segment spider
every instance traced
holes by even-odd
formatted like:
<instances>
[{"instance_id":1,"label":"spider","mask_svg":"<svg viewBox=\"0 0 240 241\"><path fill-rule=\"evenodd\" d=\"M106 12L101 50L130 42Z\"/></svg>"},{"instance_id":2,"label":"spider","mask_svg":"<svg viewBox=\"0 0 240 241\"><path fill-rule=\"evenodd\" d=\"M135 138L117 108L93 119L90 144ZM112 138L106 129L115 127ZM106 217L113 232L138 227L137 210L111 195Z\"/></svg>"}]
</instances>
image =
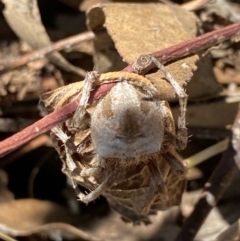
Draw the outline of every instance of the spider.
<instances>
[{"instance_id":1,"label":"spider","mask_svg":"<svg viewBox=\"0 0 240 241\"><path fill-rule=\"evenodd\" d=\"M85 203L89 203L104 194L112 206L118 211L134 222L155 210L163 210L169 207L180 203L185 184L186 168L182 161L178 158L176 150L184 149L187 144L187 133L185 117L187 100L187 96L184 90L157 59L149 55L140 57L132 66L136 73L116 72L101 74L95 71L89 72L83 82L75 83L46 94L43 100L46 107L57 109L73 99L81 95L77 109L72 117L68 121L53 128L51 136L54 145L64 163L63 170L70 178L79 200ZM140 74L153 64L161 70L174 89L180 104L180 112L176 132L175 125L168 102L161 99L151 81ZM107 82L116 82L115 86L101 99L88 106L91 91L94 86ZM78 183L91 190L88 194L79 192Z\"/></svg>"}]
</instances>

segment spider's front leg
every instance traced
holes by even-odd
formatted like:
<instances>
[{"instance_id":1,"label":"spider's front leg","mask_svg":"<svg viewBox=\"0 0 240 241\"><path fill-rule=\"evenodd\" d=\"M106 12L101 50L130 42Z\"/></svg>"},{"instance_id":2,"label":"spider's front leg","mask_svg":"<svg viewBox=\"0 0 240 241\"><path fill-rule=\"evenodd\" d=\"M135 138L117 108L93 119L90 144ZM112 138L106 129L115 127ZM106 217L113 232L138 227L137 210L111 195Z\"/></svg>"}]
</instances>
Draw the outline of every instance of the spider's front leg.
<instances>
[{"instance_id":1,"label":"spider's front leg","mask_svg":"<svg viewBox=\"0 0 240 241\"><path fill-rule=\"evenodd\" d=\"M84 124L86 123L82 123L85 115L86 114L86 110L90 96L91 91L94 85L94 83L96 83L99 76L99 73L96 71L90 71L92 72L87 72L85 79L85 83L83 88L81 92L81 95L79 103L77 108L72 118L72 120L70 128L77 130L81 129Z\"/></svg>"},{"instance_id":2,"label":"spider's front leg","mask_svg":"<svg viewBox=\"0 0 240 241\"><path fill-rule=\"evenodd\" d=\"M179 105L180 105L178 121L177 126L177 145L180 150L182 150L186 148L188 140L188 137L186 125L186 116L187 104L187 100L188 96L184 90L173 77L167 70L164 66L164 65L159 62L155 57L151 56L151 59L154 64L163 72L166 78L171 85L174 89L178 98L179 98Z\"/></svg>"},{"instance_id":3,"label":"spider's front leg","mask_svg":"<svg viewBox=\"0 0 240 241\"><path fill-rule=\"evenodd\" d=\"M107 164L103 158L99 158L100 162L99 160L98 166L88 168L84 168L79 174L83 177L88 177L93 176L96 180L100 180L100 182L99 186L88 194L79 193L78 197L82 202L87 203L88 203L94 200L104 193L106 189L111 188L111 187L119 176L119 170L114 169L107 166Z\"/></svg>"},{"instance_id":4,"label":"spider's front leg","mask_svg":"<svg viewBox=\"0 0 240 241\"><path fill-rule=\"evenodd\" d=\"M63 130L61 126L62 125L57 125L51 129L51 132L61 141L64 148L65 153L66 157L66 162L65 160L64 165L65 171L67 171L69 175L70 177L71 175L71 174L77 167L72 158L71 154L77 151L78 146L75 145L70 136L67 135ZM42 101L40 101L39 106L41 111L43 115L47 115L48 113L47 109Z\"/></svg>"},{"instance_id":5,"label":"spider's front leg","mask_svg":"<svg viewBox=\"0 0 240 241\"><path fill-rule=\"evenodd\" d=\"M164 73L165 77L172 87L173 87L178 98L180 107L178 120L177 127L177 145L178 149L182 150L186 148L188 140L188 137L186 125L186 118L187 100L188 96L185 92L184 90L162 64L154 57L150 55L143 55L139 57L139 58L132 66L135 72L139 73L140 74L147 70L154 65L157 67Z\"/></svg>"},{"instance_id":6,"label":"spider's front leg","mask_svg":"<svg viewBox=\"0 0 240 241\"><path fill-rule=\"evenodd\" d=\"M164 123L165 127L164 134L164 141L162 144L161 150L161 154L165 159L171 168L173 172L175 172L180 177L184 178L186 177L187 169L183 162L180 159L177 154L175 150L175 148L177 144L177 138L174 133L174 123L172 113L171 113L169 105L165 102L161 101L159 105L164 116Z\"/></svg>"},{"instance_id":7,"label":"spider's front leg","mask_svg":"<svg viewBox=\"0 0 240 241\"><path fill-rule=\"evenodd\" d=\"M64 159L62 171L66 174L67 174L71 182L77 196L79 195L80 191L76 182L74 178L76 172L79 172L80 169L79 168L74 161L72 157L72 154L76 151L78 147L71 141L70 137L65 134L59 125L58 125L51 129L51 130L54 134L54 135L58 137L59 141L60 139L62 143L63 148L64 146L65 156L60 158Z\"/></svg>"},{"instance_id":8,"label":"spider's front leg","mask_svg":"<svg viewBox=\"0 0 240 241\"><path fill-rule=\"evenodd\" d=\"M62 170L67 174L70 179L72 183L72 185L77 195L81 192L80 191L77 184L74 179L74 175L75 171L79 169L75 163L72 157L72 153L76 152L78 147L74 143L71 139L71 137L66 134L63 130L61 126L62 125L57 125L51 129L51 132L62 142L62 146L64 147L65 156L60 158L64 159L63 168ZM39 106L41 111L44 115L47 115L48 113L47 109L42 101L41 101Z\"/></svg>"}]
</instances>

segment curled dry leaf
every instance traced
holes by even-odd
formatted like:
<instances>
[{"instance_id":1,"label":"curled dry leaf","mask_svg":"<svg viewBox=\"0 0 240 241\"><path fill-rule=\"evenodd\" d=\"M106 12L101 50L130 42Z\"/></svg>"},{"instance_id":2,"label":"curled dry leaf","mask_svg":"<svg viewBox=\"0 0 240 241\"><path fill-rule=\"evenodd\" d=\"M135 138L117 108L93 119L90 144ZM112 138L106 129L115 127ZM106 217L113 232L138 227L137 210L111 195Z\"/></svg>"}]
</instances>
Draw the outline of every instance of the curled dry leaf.
<instances>
[{"instance_id":1,"label":"curled dry leaf","mask_svg":"<svg viewBox=\"0 0 240 241\"><path fill-rule=\"evenodd\" d=\"M96 52L95 61L96 69L101 72L105 72L120 69L126 65L123 61L129 64L133 63L140 55L152 53L196 36L197 30L197 19L193 14L179 7L170 5L166 5L159 3L108 3L95 6L88 11L88 25L91 30L97 31L105 27L108 33L97 36L95 43ZM195 63L199 58L195 55L184 58L168 65L167 69L173 76L177 80L180 85L185 86L192 76L192 71L196 69ZM146 75L156 87L163 98L174 98L175 94L171 86L165 80L160 70Z\"/></svg>"},{"instance_id":2,"label":"curled dry leaf","mask_svg":"<svg viewBox=\"0 0 240 241\"><path fill-rule=\"evenodd\" d=\"M99 75L96 71L87 75L85 81L68 85L42 95L45 106L50 110L56 110L82 95L79 104L79 109L75 112L74 116L64 123L52 128L51 139L63 162L63 172L70 177L79 199L86 203L93 201L101 194L106 196L111 206L121 214L129 221L136 223L149 223L148 215L159 210L164 210L180 204L185 185L186 168L176 154L176 149L181 149L186 143L184 132L186 126L180 127L176 132L169 105L166 101L147 101L143 98L148 98L155 89L152 83L146 78L135 73L117 72L111 72ZM110 92L100 101L96 101L87 108L84 114L78 112L82 108L81 104L86 87L93 78L95 84L105 84L109 82L117 82ZM77 183L92 191L86 195L78 190ZM183 135L178 137L179 129ZM100 151L98 147L106 151Z\"/></svg>"}]
</instances>

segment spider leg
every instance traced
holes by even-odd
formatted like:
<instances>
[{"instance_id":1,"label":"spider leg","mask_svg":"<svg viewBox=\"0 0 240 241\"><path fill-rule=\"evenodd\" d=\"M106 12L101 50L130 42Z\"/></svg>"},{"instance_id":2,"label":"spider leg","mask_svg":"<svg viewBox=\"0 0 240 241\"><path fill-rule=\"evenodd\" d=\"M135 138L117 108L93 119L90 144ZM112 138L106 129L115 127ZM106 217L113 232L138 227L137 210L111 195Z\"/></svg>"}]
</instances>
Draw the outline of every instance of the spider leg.
<instances>
[{"instance_id":1,"label":"spider leg","mask_svg":"<svg viewBox=\"0 0 240 241\"><path fill-rule=\"evenodd\" d=\"M70 137L66 135L60 127L58 125L51 129L51 130L62 142L64 147L66 156L63 169L67 173L69 178L70 178L71 182L77 196L80 194L80 191L78 187L77 183L74 178L74 173L79 169L75 163L72 157L71 153L75 151L76 151L77 147L70 139Z\"/></svg>"},{"instance_id":2,"label":"spider leg","mask_svg":"<svg viewBox=\"0 0 240 241\"><path fill-rule=\"evenodd\" d=\"M96 189L92 191L88 194L86 195L82 193L79 194L78 197L82 202L87 203L88 203L94 200L100 196L100 195L104 193L104 191L112 186L119 175L119 171L115 170L107 171L109 170L104 169L104 172L107 172L108 174L106 178L104 180ZM104 175L103 172L102 174Z\"/></svg>"},{"instance_id":3,"label":"spider leg","mask_svg":"<svg viewBox=\"0 0 240 241\"><path fill-rule=\"evenodd\" d=\"M96 167L91 167L87 168L87 167L83 169L80 173L81 176L84 177L88 177L93 176L98 179L100 177L101 177L104 171L105 170L101 167L100 166Z\"/></svg>"},{"instance_id":4,"label":"spider leg","mask_svg":"<svg viewBox=\"0 0 240 241\"><path fill-rule=\"evenodd\" d=\"M84 124L82 121L86 113L86 110L90 96L91 91L95 82L97 82L97 77L98 79L99 73L96 71L90 71L92 72L87 72L85 79L85 83L81 93L79 104L72 118L71 128L73 128L77 130L81 129L81 128Z\"/></svg>"},{"instance_id":5,"label":"spider leg","mask_svg":"<svg viewBox=\"0 0 240 241\"><path fill-rule=\"evenodd\" d=\"M154 201L156 197L156 194L161 194L161 199L162 197L163 202L168 200L168 192L164 182L164 178L161 172L156 164L153 159L151 159L148 164L148 166L151 176L151 183L149 189L149 193L153 193L151 194L154 195L151 201L150 203L149 201L149 208Z\"/></svg>"},{"instance_id":6,"label":"spider leg","mask_svg":"<svg viewBox=\"0 0 240 241\"><path fill-rule=\"evenodd\" d=\"M107 171L106 166L106 161L105 159L98 156L96 156L97 164L96 166L88 167L83 168L80 173L80 176L84 177L88 177L92 176L96 179L99 180L103 180L109 175L109 171Z\"/></svg>"},{"instance_id":7,"label":"spider leg","mask_svg":"<svg viewBox=\"0 0 240 241\"><path fill-rule=\"evenodd\" d=\"M77 146L73 143L69 136L63 131L60 125L57 125L51 129L52 133L54 133L63 144L65 151L66 156L66 160L64 163L64 168L71 180L74 188L77 187L77 186L74 180L73 179L72 174L74 170L78 169L72 158L71 153L76 151L77 150ZM41 111L44 115L47 115L48 113L47 109L42 101L41 101L39 106Z\"/></svg>"},{"instance_id":8,"label":"spider leg","mask_svg":"<svg viewBox=\"0 0 240 241\"><path fill-rule=\"evenodd\" d=\"M179 100L180 110L177 126L178 126L177 135L177 148L181 150L186 148L188 139L186 124L186 114L187 100L188 96L185 92L184 90L162 64L154 57L150 55L143 55L139 57L135 63L133 63L132 67L135 72L139 74L143 74L147 72L148 70L153 68L154 64L157 67L164 73L165 77L170 84L174 89L177 96Z\"/></svg>"},{"instance_id":9,"label":"spider leg","mask_svg":"<svg viewBox=\"0 0 240 241\"><path fill-rule=\"evenodd\" d=\"M171 168L173 172L177 173L179 177L183 179L186 178L187 171L187 167L184 164L177 156L178 155L174 155L174 153L170 152L166 153L161 154L163 155L163 156L166 160Z\"/></svg>"},{"instance_id":10,"label":"spider leg","mask_svg":"<svg viewBox=\"0 0 240 241\"><path fill-rule=\"evenodd\" d=\"M151 178L150 186L149 186L147 194L145 194L141 197L132 197L131 199L133 206L135 210L142 214L148 214L151 206L155 200L158 194L159 195L160 193L163 202L166 202L168 199L168 192L164 182L164 179L162 174L158 169L158 168L153 159L152 159L147 163L150 172Z\"/></svg>"},{"instance_id":11,"label":"spider leg","mask_svg":"<svg viewBox=\"0 0 240 241\"><path fill-rule=\"evenodd\" d=\"M67 159L65 164L67 169L71 171L72 171L77 167L73 160L72 159L70 152L71 151L73 152L77 150L77 146L72 142L70 138L62 129L60 125L57 125L51 129L52 133L54 133L63 144L67 158L65 159ZM42 101L39 104L40 109L42 113L42 114L47 115L48 113L47 109Z\"/></svg>"},{"instance_id":12,"label":"spider leg","mask_svg":"<svg viewBox=\"0 0 240 241\"><path fill-rule=\"evenodd\" d=\"M78 168L73 160L71 155L70 148L68 148L69 144L73 144L74 145L69 139L69 138L62 130L59 126L55 126L52 130L57 137L62 141L65 149L66 157L66 163L65 161L66 168L74 189L79 200L85 203L88 203L94 200L102 194L107 188L111 187L118 176L118 171L114 171L114 170L109 171L106 169L100 166L99 167L85 168L80 171L80 175L83 177L88 176L93 176L96 178L104 178L104 180L97 188L86 195L80 192L77 183L74 178L74 173Z\"/></svg>"},{"instance_id":13,"label":"spider leg","mask_svg":"<svg viewBox=\"0 0 240 241\"><path fill-rule=\"evenodd\" d=\"M178 98L179 98L179 103L180 107L178 121L177 126L178 124L177 135L177 144L179 149L185 149L187 144L188 138L186 124L186 116L187 104L187 100L188 96L184 90L173 77L167 70L164 66L164 65L159 62L155 57L152 56L150 57L152 61L164 74L166 78L171 85L174 89Z\"/></svg>"}]
</instances>

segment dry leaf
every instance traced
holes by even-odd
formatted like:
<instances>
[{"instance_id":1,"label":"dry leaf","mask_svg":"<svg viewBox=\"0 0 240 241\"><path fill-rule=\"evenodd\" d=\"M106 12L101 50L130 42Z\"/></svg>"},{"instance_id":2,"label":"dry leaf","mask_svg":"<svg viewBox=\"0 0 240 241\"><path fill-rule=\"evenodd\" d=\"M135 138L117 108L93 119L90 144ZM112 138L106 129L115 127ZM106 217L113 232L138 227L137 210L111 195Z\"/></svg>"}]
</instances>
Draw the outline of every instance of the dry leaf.
<instances>
[{"instance_id":1,"label":"dry leaf","mask_svg":"<svg viewBox=\"0 0 240 241\"><path fill-rule=\"evenodd\" d=\"M157 3L109 3L96 6L88 11L88 25L91 30L96 31L100 29L104 26L111 38L106 34L102 34L98 36L95 42L96 53L95 62L97 70L101 72L106 72L122 68L125 65L122 59L129 64L133 63L141 54L149 54L158 51L185 40L190 39L195 36L197 29L197 21L195 16L187 11L179 7ZM167 69L182 86L192 77L192 71L196 69L195 63L199 58L194 54L193 56L184 58L168 65ZM173 98L175 94L172 88L163 77L161 70L154 73L146 75L158 89L160 94L164 97ZM114 45L118 52L117 54L114 49Z\"/></svg>"},{"instance_id":2,"label":"dry leaf","mask_svg":"<svg viewBox=\"0 0 240 241\"><path fill-rule=\"evenodd\" d=\"M217 82L216 78L213 71L213 66L212 61L209 55L205 55L207 56L202 57L198 63L197 64L198 67L193 76L190 82L187 86L187 91L190 100L200 100L209 98L213 98L213 97L218 95L222 89L221 85Z\"/></svg>"},{"instance_id":3,"label":"dry leaf","mask_svg":"<svg viewBox=\"0 0 240 241\"><path fill-rule=\"evenodd\" d=\"M158 102L158 106L161 106L163 115L155 115L160 108L156 106L153 102L141 102L147 91L154 90L154 87L149 80L140 75L134 73L120 72L111 72L103 74L96 74L95 79L96 83L105 83L123 79L125 82L116 83L115 87L125 88L123 95L130 99L133 94L135 112L131 108L127 111L128 115L124 115L124 122L122 122L122 117L116 116L114 110L114 102L120 95L120 105L122 106L123 98L121 94L116 93L114 87L103 99L88 106L86 114L79 124L82 125L80 129L72 128L71 124L74 117L59 125L52 130L51 137L54 146L63 162L63 172L75 181L91 191L89 196L81 198L82 193L77 192L80 200L84 202L89 202L94 200L101 194L106 196L111 206L126 218L134 223L138 223L142 222L149 223L148 215L160 210L165 210L169 208L180 204L182 194L185 188L185 180L186 168L176 154L176 146L168 141L166 133L171 133L172 137L176 135L173 121L168 104L164 101ZM142 131L144 138L129 139L127 144L131 148L122 147L118 140L116 150L119 150L110 161L102 156L97 152L93 137L93 133L99 133L100 126L111 126L107 121L112 119L119 118L120 131L125 128L124 124L133 120L136 127L140 122L139 127ZM45 105L50 111L58 109L81 94L85 82L77 82L47 93L41 95ZM71 146L65 144L58 133L67 133L72 142ZM89 176L79 174L90 169L96 170L99 167L101 175L90 174ZM115 141L114 137L107 137L105 142L101 134L101 142L106 145L105 154L109 144L106 143ZM144 150L143 146L148 143L154 143L155 140L156 146L153 152L151 145ZM110 184L105 187L101 184L111 175L112 175ZM145 119L148 108L150 113L154 113L153 118L146 120ZM157 139L160 135L164 141L160 145ZM164 183L162 191L159 184L156 188L155 183ZM170 161L174 162L179 169L175 170ZM110 127L109 130L103 130L104 134L112 131ZM97 117L100 124L93 124ZM73 168L68 164L73 162L76 167ZM103 163L106 159L107 164L99 164L100 159ZM125 93L131 88L130 96ZM144 106L144 111L138 108L138 106ZM159 130L161 120L165 121ZM153 128L147 128L150 121ZM101 119L101 116L107 116L107 119ZM109 113L115 114L109 118ZM134 113L134 117L128 119ZM121 162L121 160L127 160L127 162ZM104 171L100 166L104 165ZM79 117L76 122L80 122ZM91 127L87 124L91 122ZM155 137L153 133L158 133ZM124 83L125 87L120 84ZM123 155L128 152L127 156ZM108 107L112 105L112 109ZM156 173L152 170L157 170ZM155 181L155 178L160 181ZM163 191L166 190L167 194Z\"/></svg>"},{"instance_id":4,"label":"dry leaf","mask_svg":"<svg viewBox=\"0 0 240 241\"><path fill-rule=\"evenodd\" d=\"M16 35L21 39L25 41L34 49L36 49L50 45L51 41L42 23L37 3L37 0L30 0L32 1L24 0L17 0L19 1L11 0L3 0L5 7L3 13L6 20ZM60 53L56 52L49 55L48 57L52 63L64 70L78 75L83 75L80 69L72 65L60 54Z\"/></svg>"},{"instance_id":5,"label":"dry leaf","mask_svg":"<svg viewBox=\"0 0 240 241\"><path fill-rule=\"evenodd\" d=\"M35 199L21 199L0 204L0 232L4 233L11 236L26 236L31 235L37 233L46 234L54 239L58 238L70 238L77 237L81 239L88 240L101 240L91 236L83 231L71 225L73 225L80 221L80 219L72 214L64 208L52 202L46 201L42 201Z\"/></svg>"}]
</instances>

